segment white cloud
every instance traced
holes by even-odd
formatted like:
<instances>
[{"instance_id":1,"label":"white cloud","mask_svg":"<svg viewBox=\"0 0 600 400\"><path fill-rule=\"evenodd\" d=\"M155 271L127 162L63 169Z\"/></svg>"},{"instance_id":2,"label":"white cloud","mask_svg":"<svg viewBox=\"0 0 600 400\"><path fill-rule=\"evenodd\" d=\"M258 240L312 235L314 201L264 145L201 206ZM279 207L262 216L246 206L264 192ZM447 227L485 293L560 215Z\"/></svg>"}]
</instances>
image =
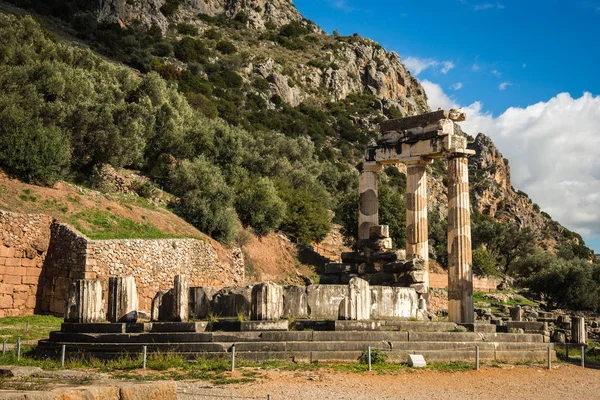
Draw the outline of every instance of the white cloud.
<instances>
[{"instance_id":1,"label":"white cloud","mask_svg":"<svg viewBox=\"0 0 600 400\"><path fill-rule=\"evenodd\" d=\"M446 74L455 67L454 63L450 61L443 61L441 70L442 74Z\"/></svg>"},{"instance_id":2,"label":"white cloud","mask_svg":"<svg viewBox=\"0 0 600 400\"><path fill-rule=\"evenodd\" d=\"M499 90L503 91L507 89L508 87L512 86L512 84L508 82L503 82L499 84Z\"/></svg>"},{"instance_id":3,"label":"white cloud","mask_svg":"<svg viewBox=\"0 0 600 400\"><path fill-rule=\"evenodd\" d=\"M463 108L468 119L461 123L464 130L475 137L480 131L491 137L505 157L510 160L513 185L529 194L533 201L537 203L554 218L569 228L589 238L600 237L600 158L597 153L600 146L600 97L587 93L576 99L567 93L561 93L550 99L524 108L511 107L498 117L483 111L483 106L479 101ZM460 106L445 94L439 85L425 80L423 85L429 97L431 109L458 107Z\"/></svg>"},{"instance_id":4,"label":"white cloud","mask_svg":"<svg viewBox=\"0 0 600 400\"><path fill-rule=\"evenodd\" d=\"M327 0L327 3L332 7L339 10L345 11L347 12L352 11L355 9L353 7L349 6L346 0Z\"/></svg>"},{"instance_id":5,"label":"white cloud","mask_svg":"<svg viewBox=\"0 0 600 400\"><path fill-rule=\"evenodd\" d=\"M452 90L456 91L462 89L464 85L463 84L462 82L458 82L454 84L451 87Z\"/></svg>"},{"instance_id":6,"label":"white cloud","mask_svg":"<svg viewBox=\"0 0 600 400\"><path fill-rule=\"evenodd\" d=\"M491 72L494 76L499 77L503 76L502 75L498 70L492 70Z\"/></svg>"},{"instance_id":7,"label":"white cloud","mask_svg":"<svg viewBox=\"0 0 600 400\"><path fill-rule=\"evenodd\" d=\"M522 68L526 68L527 66L526 62L525 64L524 62L522 65Z\"/></svg>"},{"instance_id":8,"label":"white cloud","mask_svg":"<svg viewBox=\"0 0 600 400\"><path fill-rule=\"evenodd\" d=\"M481 69L481 67L476 63L472 65L472 70L475 71L480 71Z\"/></svg>"},{"instance_id":9,"label":"white cloud","mask_svg":"<svg viewBox=\"0 0 600 400\"><path fill-rule=\"evenodd\" d=\"M435 59L427 58L422 58L410 56L403 61L408 70L412 72L416 77L425 70L431 68L438 70L443 74L447 74L449 71L455 67L454 63L451 61L439 61Z\"/></svg>"}]
</instances>

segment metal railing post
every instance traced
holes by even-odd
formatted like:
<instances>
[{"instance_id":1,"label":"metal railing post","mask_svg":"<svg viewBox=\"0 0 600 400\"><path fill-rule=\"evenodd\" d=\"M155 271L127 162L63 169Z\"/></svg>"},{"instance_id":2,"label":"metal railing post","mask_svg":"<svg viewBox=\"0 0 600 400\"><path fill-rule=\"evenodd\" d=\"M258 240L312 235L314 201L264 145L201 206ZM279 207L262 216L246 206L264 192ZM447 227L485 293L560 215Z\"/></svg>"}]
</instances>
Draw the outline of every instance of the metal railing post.
<instances>
[{"instance_id":1,"label":"metal railing post","mask_svg":"<svg viewBox=\"0 0 600 400\"><path fill-rule=\"evenodd\" d=\"M548 370L551 370L552 368L552 366L551 349L552 348L548 347Z\"/></svg>"},{"instance_id":2,"label":"metal railing post","mask_svg":"<svg viewBox=\"0 0 600 400\"><path fill-rule=\"evenodd\" d=\"M17 361L21 360L20 359L21 351L21 339L19 336L17 339Z\"/></svg>"},{"instance_id":3,"label":"metal railing post","mask_svg":"<svg viewBox=\"0 0 600 400\"><path fill-rule=\"evenodd\" d=\"M145 344L143 347L143 369L146 369L147 363L147 347Z\"/></svg>"},{"instance_id":4,"label":"metal railing post","mask_svg":"<svg viewBox=\"0 0 600 400\"><path fill-rule=\"evenodd\" d=\"M235 368L235 344L233 344L231 348L231 354L232 352L231 359L231 372L234 372Z\"/></svg>"},{"instance_id":5,"label":"metal railing post","mask_svg":"<svg viewBox=\"0 0 600 400\"><path fill-rule=\"evenodd\" d=\"M63 344L61 347L61 368L64 368L65 366L66 349L66 345Z\"/></svg>"},{"instance_id":6,"label":"metal railing post","mask_svg":"<svg viewBox=\"0 0 600 400\"><path fill-rule=\"evenodd\" d=\"M476 370L479 371L480 367L480 360L479 362L480 355L480 351L479 346L476 346Z\"/></svg>"},{"instance_id":7,"label":"metal railing post","mask_svg":"<svg viewBox=\"0 0 600 400\"><path fill-rule=\"evenodd\" d=\"M368 371L370 371L372 370L371 355L371 348L369 345L368 350Z\"/></svg>"}]
</instances>

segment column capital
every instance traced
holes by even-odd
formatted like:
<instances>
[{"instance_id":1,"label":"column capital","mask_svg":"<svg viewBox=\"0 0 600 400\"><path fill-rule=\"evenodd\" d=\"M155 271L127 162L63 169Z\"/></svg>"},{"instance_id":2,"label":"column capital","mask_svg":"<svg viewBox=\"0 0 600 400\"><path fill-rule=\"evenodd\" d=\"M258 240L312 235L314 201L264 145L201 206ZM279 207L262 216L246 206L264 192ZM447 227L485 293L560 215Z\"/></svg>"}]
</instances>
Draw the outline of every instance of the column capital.
<instances>
[{"instance_id":1,"label":"column capital","mask_svg":"<svg viewBox=\"0 0 600 400\"><path fill-rule=\"evenodd\" d=\"M403 160L401 160L401 162L408 166L421 166L419 165L425 166L433 163L434 160L432 159L420 157L411 157Z\"/></svg>"},{"instance_id":2,"label":"column capital","mask_svg":"<svg viewBox=\"0 0 600 400\"><path fill-rule=\"evenodd\" d=\"M373 162L365 161L363 164L362 168L362 172L374 172L378 173L379 172L383 169L383 165L377 162Z\"/></svg>"},{"instance_id":3,"label":"column capital","mask_svg":"<svg viewBox=\"0 0 600 400\"><path fill-rule=\"evenodd\" d=\"M457 152L449 153L446 158L449 160L457 158L469 158L475 155L476 154L475 150L466 149L466 150L459 152Z\"/></svg>"}]
</instances>

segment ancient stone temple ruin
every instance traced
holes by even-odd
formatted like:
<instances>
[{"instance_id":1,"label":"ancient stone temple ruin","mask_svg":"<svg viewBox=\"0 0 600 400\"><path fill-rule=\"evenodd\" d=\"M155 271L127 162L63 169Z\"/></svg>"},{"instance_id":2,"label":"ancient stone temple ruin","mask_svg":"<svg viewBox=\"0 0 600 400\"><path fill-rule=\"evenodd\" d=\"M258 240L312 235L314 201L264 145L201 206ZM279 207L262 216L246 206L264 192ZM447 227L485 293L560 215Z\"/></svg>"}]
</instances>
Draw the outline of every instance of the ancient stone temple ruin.
<instances>
[{"instance_id":1,"label":"ancient stone temple ruin","mask_svg":"<svg viewBox=\"0 0 600 400\"><path fill-rule=\"evenodd\" d=\"M63 348L68 356L90 356L108 358L128 353L175 351L191 359L201 355L225 358L230 354L252 361L276 359L298 362L324 362L355 361L370 348L386 351L391 361L406 362L411 355L420 354L433 361L472 360L476 350L482 360L540 360L554 354L546 322L522 321L516 310L514 320L475 323L472 296L471 243L467 157L474 152L466 150L466 140L456 123L465 119L464 115L454 111L439 111L382 123L382 134L377 146L369 149L359 180L360 194L358 252L342 253L342 263L328 263L321 272L321 283L304 286L281 286L272 282L218 289L193 284L195 277L183 274L171 275L170 289L154 291L150 313L138 300L137 278L120 273L107 279L75 279L70 284L64 323L59 331L51 333L49 339L40 341L37 350L40 355L58 356ZM449 322L422 321L433 315L427 313L428 276L427 165L437 158L448 158L449 206L448 241L449 263ZM388 226L379 225L377 175L383 165L407 164L407 231L406 250L394 250ZM581 342L584 335L575 335Z\"/></svg>"},{"instance_id":2,"label":"ancient stone temple ruin","mask_svg":"<svg viewBox=\"0 0 600 400\"><path fill-rule=\"evenodd\" d=\"M362 254L369 258L378 253L378 257L382 258L381 250L391 249L392 245L385 228L379 226L378 205L378 172L386 165L407 164L406 232L406 258L424 260L424 270L412 284L425 302L429 286L428 277L428 264L427 165L440 158L448 159L448 295L449 299L448 312L450 321L458 323L473 323L474 319L472 294L471 241L468 169L468 157L475 153L467 148L467 141L456 122L465 121L465 114L455 110L446 111L442 110L422 115L385 121L381 125L381 136L376 145L368 150L359 179L360 192L358 242ZM412 271L413 277L418 272Z\"/></svg>"}]
</instances>

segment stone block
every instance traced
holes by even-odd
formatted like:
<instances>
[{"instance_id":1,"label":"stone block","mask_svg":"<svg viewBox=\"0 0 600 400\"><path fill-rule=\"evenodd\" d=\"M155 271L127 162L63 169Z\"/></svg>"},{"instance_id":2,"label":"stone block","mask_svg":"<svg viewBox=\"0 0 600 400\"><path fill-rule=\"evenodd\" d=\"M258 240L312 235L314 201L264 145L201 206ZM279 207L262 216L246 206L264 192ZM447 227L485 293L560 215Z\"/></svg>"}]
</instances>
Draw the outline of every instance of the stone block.
<instances>
[{"instance_id":1,"label":"stone block","mask_svg":"<svg viewBox=\"0 0 600 400\"><path fill-rule=\"evenodd\" d=\"M424 284L420 283L416 283L409 286L414 289L418 294L426 294L428 293L428 289Z\"/></svg>"},{"instance_id":2,"label":"stone block","mask_svg":"<svg viewBox=\"0 0 600 400\"><path fill-rule=\"evenodd\" d=\"M385 239L367 240L359 240L358 245L359 248L367 248L376 251L385 250L389 250L393 248L393 243L391 238L383 238Z\"/></svg>"},{"instance_id":3,"label":"stone block","mask_svg":"<svg viewBox=\"0 0 600 400\"><path fill-rule=\"evenodd\" d=\"M245 286L243 287L227 287L218 291L213 298L212 305L213 312L216 316L223 317L236 317L240 314L245 317L250 317L252 286Z\"/></svg>"},{"instance_id":4,"label":"stone block","mask_svg":"<svg viewBox=\"0 0 600 400\"><path fill-rule=\"evenodd\" d=\"M308 318L308 308L306 286L285 286L283 289L283 317L304 318Z\"/></svg>"},{"instance_id":5,"label":"stone block","mask_svg":"<svg viewBox=\"0 0 600 400\"><path fill-rule=\"evenodd\" d=\"M100 280L89 280L83 279L75 281L70 285L66 304L65 317L65 322L84 323L93 323L105 320L103 295L102 294L102 286Z\"/></svg>"},{"instance_id":6,"label":"stone block","mask_svg":"<svg viewBox=\"0 0 600 400\"><path fill-rule=\"evenodd\" d=\"M251 301L251 319L257 321L272 321L279 320L283 314L283 291L281 286L271 282L266 282L254 286L252 290Z\"/></svg>"},{"instance_id":7,"label":"stone block","mask_svg":"<svg viewBox=\"0 0 600 400\"><path fill-rule=\"evenodd\" d=\"M172 320L176 322L186 322L189 318L189 279L187 275L177 274L174 278L173 301L173 316Z\"/></svg>"},{"instance_id":8,"label":"stone block","mask_svg":"<svg viewBox=\"0 0 600 400\"><path fill-rule=\"evenodd\" d=\"M523 320L523 316L522 309L521 307L517 305L518 306L513 307L510 309L510 313L512 321L519 322Z\"/></svg>"},{"instance_id":9,"label":"stone block","mask_svg":"<svg viewBox=\"0 0 600 400\"><path fill-rule=\"evenodd\" d=\"M371 299L371 318L378 319L416 318L417 314L419 296L413 289L404 287L378 286L370 285Z\"/></svg>"},{"instance_id":10,"label":"stone block","mask_svg":"<svg viewBox=\"0 0 600 400\"><path fill-rule=\"evenodd\" d=\"M119 383L119 400L145 400L149 399L172 400L177 400L177 384L173 381L169 381L165 382L135 383Z\"/></svg>"},{"instance_id":11,"label":"stone block","mask_svg":"<svg viewBox=\"0 0 600 400\"><path fill-rule=\"evenodd\" d=\"M189 307L190 317L194 319L204 319L208 317L212 312L211 303L216 291L214 288L206 286L207 287L191 287L189 290Z\"/></svg>"},{"instance_id":12,"label":"stone block","mask_svg":"<svg viewBox=\"0 0 600 400\"><path fill-rule=\"evenodd\" d=\"M253 321L240 321L240 331L289 331L289 320L255 320Z\"/></svg>"},{"instance_id":13,"label":"stone block","mask_svg":"<svg viewBox=\"0 0 600 400\"><path fill-rule=\"evenodd\" d=\"M132 275L127 277L110 277L108 287L108 320L113 323L120 322L136 323L138 316L138 297L135 279Z\"/></svg>"},{"instance_id":14,"label":"stone block","mask_svg":"<svg viewBox=\"0 0 600 400\"><path fill-rule=\"evenodd\" d=\"M376 226L371 226L369 229L369 238L373 240L381 239L385 239L390 237L389 229L389 225L374 225Z\"/></svg>"},{"instance_id":15,"label":"stone block","mask_svg":"<svg viewBox=\"0 0 600 400\"><path fill-rule=\"evenodd\" d=\"M351 279L348 285L348 296L341 301L339 309L338 319L343 320L367 320L371 318L371 296L369 284L366 280L357 277L352 279Z\"/></svg>"},{"instance_id":16,"label":"stone block","mask_svg":"<svg viewBox=\"0 0 600 400\"><path fill-rule=\"evenodd\" d=\"M358 273L358 264L335 263L329 263L325 265L323 270L324 274L332 274L353 273Z\"/></svg>"},{"instance_id":17,"label":"stone block","mask_svg":"<svg viewBox=\"0 0 600 400\"><path fill-rule=\"evenodd\" d=\"M390 285L394 283L395 279L394 274L389 273L385 272L379 272L374 274L373 274L369 277L368 282L372 285L383 285L385 284Z\"/></svg>"},{"instance_id":18,"label":"stone block","mask_svg":"<svg viewBox=\"0 0 600 400\"><path fill-rule=\"evenodd\" d=\"M450 115L450 112L445 110L436 111L419 115L397 119L388 120L381 123L381 132L383 133L393 131L400 132L411 129L421 127L425 127L438 122L441 120L448 119Z\"/></svg>"},{"instance_id":19,"label":"stone block","mask_svg":"<svg viewBox=\"0 0 600 400\"><path fill-rule=\"evenodd\" d=\"M155 296L152 301L151 318L152 321L168 321L170 320L173 308L173 290L163 290L158 292Z\"/></svg>"},{"instance_id":20,"label":"stone block","mask_svg":"<svg viewBox=\"0 0 600 400\"><path fill-rule=\"evenodd\" d=\"M370 255L369 260L372 262L381 262L386 263L395 262L398 260L398 256L397 252L391 251L387 251L385 252L374 252L374 253Z\"/></svg>"},{"instance_id":21,"label":"stone block","mask_svg":"<svg viewBox=\"0 0 600 400\"><path fill-rule=\"evenodd\" d=\"M340 274L332 274L330 275L321 275L320 278L320 284L325 285L339 285L341 282L341 278Z\"/></svg>"},{"instance_id":22,"label":"stone block","mask_svg":"<svg viewBox=\"0 0 600 400\"><path fill-rule=\"evenodd\" d=\"M406 261L405 266L408 270L426 270L426 264L424 259L419 257L415 257L410 260Z\"/></svg>"},{"instance_id":23,"label":"stone block","mask_svg":"<svg viewBox=\"0 0 600 400\"><path fill-rule=\"evenodd\" d=\"M342 252L341 257L342 262L348 264L358 264L363 263L367 261L367 257L363 254L358 252Z\"/></svg>"},{"instance_id":24,"label":"stone block","mask_svg":"<svg viewBox=\"0 0 600 400\"><path fill-rule=\"evenodd\" d=\"M350 280L356 277L361 277L357 274L341 274L340 277L340 284L349 284Z\"/></svg>"},{"instance_id":25,"label":"stone block","mask_svg":"<svg viewBox=\"0 0 600 400\"><path fill-rule=\"evenodd\" d=\"M426 363L424 358L422 355L414 354L409 354L408 357L408 364L410 367L417 368L424 368L426 367Z\"/></svg>"},{"instance_id":26,"label":"stone block","mask_svg":"<svg viewBox=\"0 0 600 400\"><path fill-rule=\"evenodd\" d=\"M426 282L426 271L422 270L414 270L409 273L409 275L411 278L413 283L422 283Z\"/></svg>"},{"instance_id":27,"label":"stone block","mask_svg":"<svg viewBox=\"0 0 600 400\"><path fill-rule=\"evenodd\" d=\"M334 320L338 320L339 307L342 300L348 296L348 285L327 285L321 284L319 285L311 285L307 287L307 301L309 318L317 319L318 318Z\"/></svg>"}]
</instances>

